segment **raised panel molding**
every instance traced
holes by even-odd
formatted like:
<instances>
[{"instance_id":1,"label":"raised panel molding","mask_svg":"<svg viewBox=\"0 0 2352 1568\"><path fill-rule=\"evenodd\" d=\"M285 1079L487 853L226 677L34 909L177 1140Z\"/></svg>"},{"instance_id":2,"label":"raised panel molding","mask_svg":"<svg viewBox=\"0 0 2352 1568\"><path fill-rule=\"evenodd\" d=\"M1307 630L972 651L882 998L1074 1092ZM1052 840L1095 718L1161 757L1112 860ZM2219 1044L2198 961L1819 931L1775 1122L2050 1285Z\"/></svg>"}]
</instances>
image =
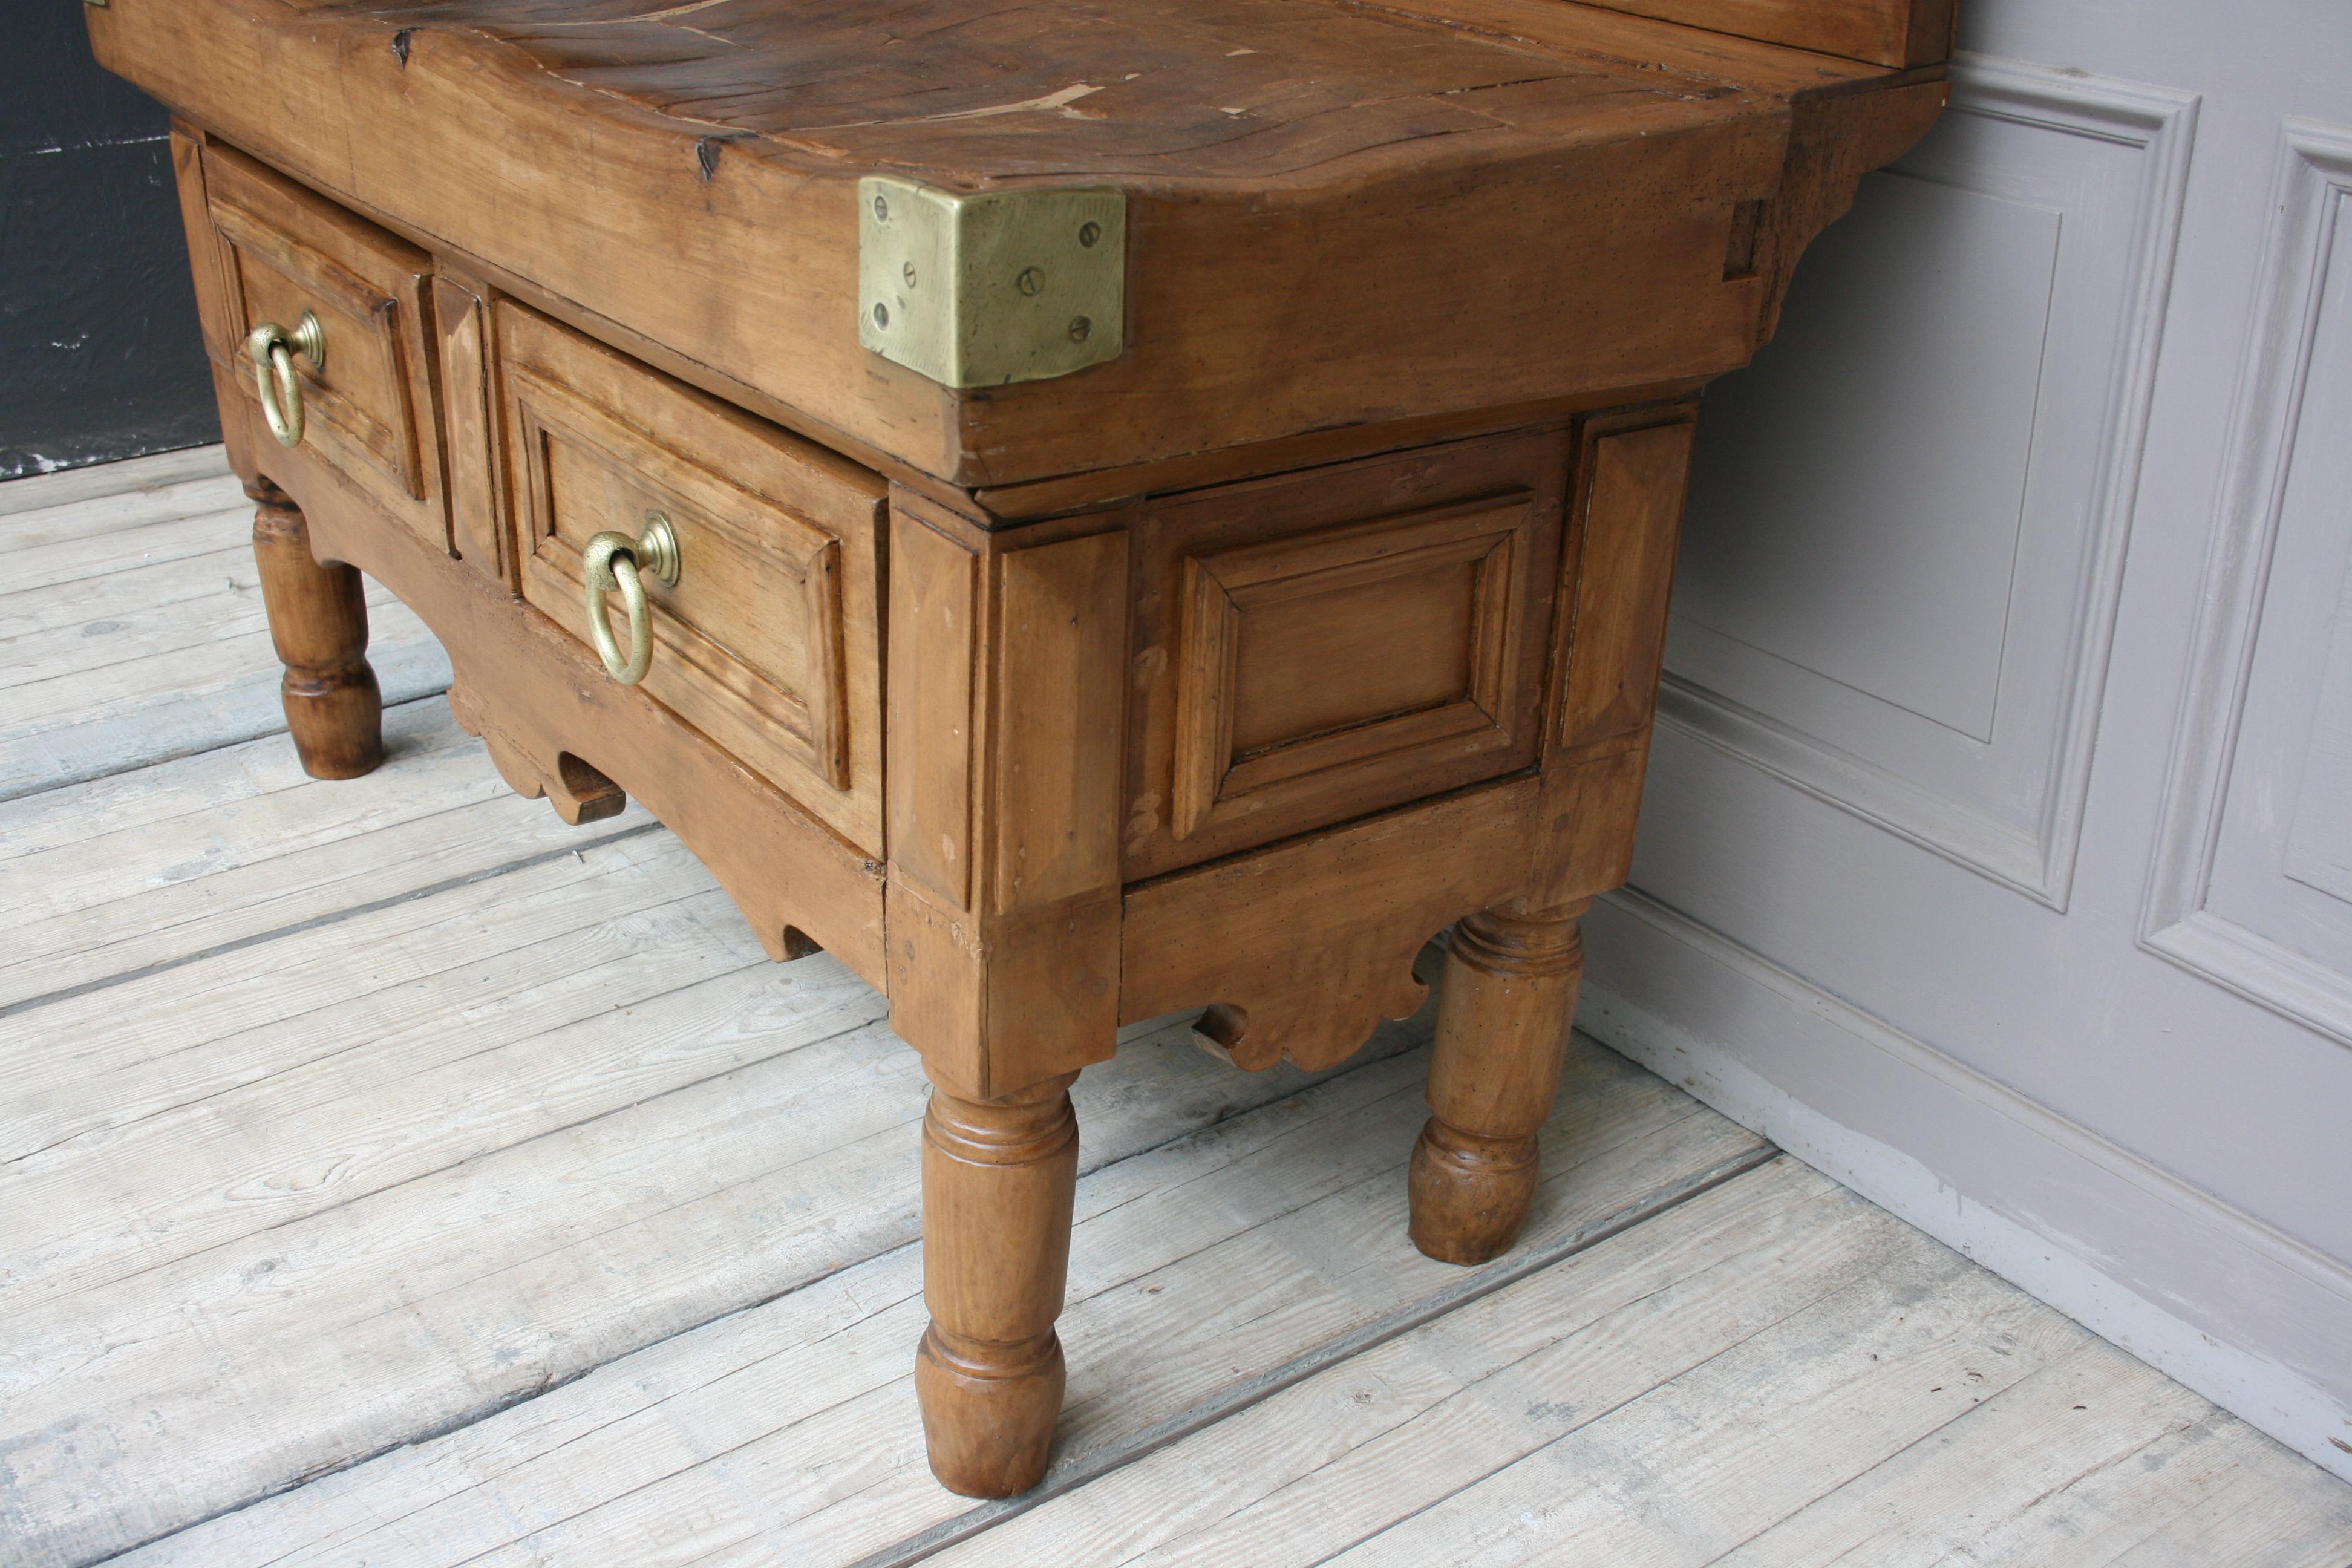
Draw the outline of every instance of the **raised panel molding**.
<instances>
[{"instance_id":1,"label":"raised panel molding","mask_svg":"<svg viewBox=\"0 0 2352 1568\"><path fill-rule=\"evenodd\" d=\"M1136 542L1122 873L1129 883L1524 769L1537 761L1548 727L1544 704L1576 429L1556 426L1182 493L1144 502L1124 513Z\"/></svg>"},{"instance_id":2,"label":"raised panel molding","mask_svg":"<svg viewBox=\"0 0 2352 1568\"><path fill-rule=\"evenodd\" d=\"M2063 912L2069 899L2199 101L2193 94L1976 57L1954 63L1952 115L1918 151L1882 176L1848 242L1959 196L2007 205L2016 292L2045 264L2051 282L2041 321L2011 322L2028 350L2002 406L2031 408L2002 433L2014 479L1982 480L1986 497L2005 485L2017 495L2015 516L1982 514L1973 550L1974 622L1959 625L1950 580L1914 584L1976 666L1939 683L1908 682L1888 659L1810 645L1802 626L1836 620L1897 649L1920 615L1907 599L1871 605L1868 583L1815 584L1816 606L1773 597L1752 615L1780 615L1789 635L1780 647L1717 610L1740 604L1736 582L1711 595L1705 574L1738 567L1708 557L1711 514L1728 550L1759 547L1750 508L1695 482L1692 530L1658 716L1778 779ZM1822 520L1811 491L1759 479L1754 514L1825 537L1883 538L1906 527L1905 505L1948 505L1952 475L1980 481L1979 444L1961 432L1924 437L1903 423L1902 403L1940 367L1906 363L1883 397L1862 399L1864 420L1885 405L1889 432L1879 447L1921 459L1917 482L1850 486L1853 515ZM1717 443L1761 473L1783 459L1762 381L1753 426ZM1822 429L1809 439L1863 447L1868 429ZM1699 444L1704 472L1715 409L1702 407ZM1871 320L1895 333L1913 329L1883 308ZM1830 295L1813 314L1828 328L1841 296ZM1802 270L1789 324L1802 331ZM1934 319L1939 300L1921 299L1912 316ZM1769 358L1748 375L1771 376Z\"/></svg>"},{"instance_id":3,"label":"raised panel molding","mask_svg":"<svg viewBox=\"0 0 2352 1568\"><path fill-rule=\"evenodd\" d=\"M2286 121L2263 284L2229 444L2228 478L2209 545L2202 598L2142 922L2140 945L2257 1004L2352 1045L2352 917L2340 863L2352 802L2343 730L2352 720L2352 627L2345 624L2352 572L2343 558L2342 529L2297 509L2316 502L2342 506L2346 422L2352 400L2352 127ZM2305 684L2292 711L2263 715L2283 685ZM2316 649L2326 661L2315 670L2280 662Z\"/></svg>"},{"instance_id":4,"label":"raised panel molding","mask_svg":"<svg viewBox=\"0 0 2352 1568\"><path fill-rule=\"evenodd\" d=\"M1185 559L1183 630L1178 683L1173 831L1184 839L1248 795L1327 789L1315 776L1342 766L1369 773L1408 772L1428 752L1460 758L1521 748L1528 727L1517 687L1528 572L1537 524L1535 497L1523 492ZM1334 683L1297 656L1329 643L1349 616L1387 626L1390 651L1372 681L1339 686L1339 707L1330 706Z\"/></svg>"}]
</instances>

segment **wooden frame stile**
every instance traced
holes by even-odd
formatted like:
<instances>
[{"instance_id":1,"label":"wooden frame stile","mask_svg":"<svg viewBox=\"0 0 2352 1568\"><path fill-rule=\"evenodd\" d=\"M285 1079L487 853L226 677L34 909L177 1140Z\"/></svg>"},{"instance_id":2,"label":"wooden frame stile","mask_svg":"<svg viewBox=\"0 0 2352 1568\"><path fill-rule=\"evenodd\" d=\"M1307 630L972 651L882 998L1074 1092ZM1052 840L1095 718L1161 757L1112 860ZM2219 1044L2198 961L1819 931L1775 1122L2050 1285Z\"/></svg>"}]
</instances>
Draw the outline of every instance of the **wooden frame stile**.
<instances>
[{"instance_id":1,"label":"wooden frame stile","mask_svg":"<svg viewBox=\"0 0 2352 1568\"><path fill-rule=\"evenodd\" d=\"M994 531L901 488L891 492L888 824L894 1028L923 1052L933 1078L984 1100L1108 1057L1115 1042L1119 980L1120 873L1117 831L1128 621L1125 528L1096 519Z\"/></svg>"},{"instance_id":2,"label":"wooden frame stile","mask_svg":"<svg viewBox=\"0 0 2352 1568\"><path fill-rule=\"evenodd\" d=\"M439 332L439 358L451 537L457 554L484 578L514 588L519 569L507 542L502 457L508 444L498 436L499 412L492 376L494 291L488 283L444 262L436 268L433 282L436 323Z\"/></svg>"},{"instance_id":3,"label":"wooden frame stile","mask_svg":"<svg viewBox=\"0 0 2352 1568\"><path fill-rule=\"evenodd\" d=\"M1697 412L1694 400L1595 415L1578 426L1569 534L1563 548L1561 599L1546 699L1547 723L1540 805L1531 828L1552 851L1528 895L1535 908L1584 901L1622 884L1630 873L1643 781L1645 773Z\"/></svg>"}]
</instances>

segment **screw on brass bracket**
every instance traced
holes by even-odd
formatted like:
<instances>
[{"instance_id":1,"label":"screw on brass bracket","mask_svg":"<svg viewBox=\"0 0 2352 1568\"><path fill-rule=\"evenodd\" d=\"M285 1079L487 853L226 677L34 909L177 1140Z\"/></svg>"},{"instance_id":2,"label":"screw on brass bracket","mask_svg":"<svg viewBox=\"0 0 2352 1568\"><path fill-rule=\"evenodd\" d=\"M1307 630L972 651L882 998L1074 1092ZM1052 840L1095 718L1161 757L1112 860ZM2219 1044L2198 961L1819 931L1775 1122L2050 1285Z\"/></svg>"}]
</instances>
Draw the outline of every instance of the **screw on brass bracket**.
<instances>
[{"instance_id":1,"label":"screw on brass bracket","mask_svg":"<svg viewBox=\"0 0 2352 1568\"><path fill-rule=\"evenodd\" d=\"M859 334L866 348L946 385L965 388L1054 378L1116 357L1123 348L1126 197L1118 187L1062 187L957 195L896 178L871 176L860 180Z\"/></svg>"}]
</instances>

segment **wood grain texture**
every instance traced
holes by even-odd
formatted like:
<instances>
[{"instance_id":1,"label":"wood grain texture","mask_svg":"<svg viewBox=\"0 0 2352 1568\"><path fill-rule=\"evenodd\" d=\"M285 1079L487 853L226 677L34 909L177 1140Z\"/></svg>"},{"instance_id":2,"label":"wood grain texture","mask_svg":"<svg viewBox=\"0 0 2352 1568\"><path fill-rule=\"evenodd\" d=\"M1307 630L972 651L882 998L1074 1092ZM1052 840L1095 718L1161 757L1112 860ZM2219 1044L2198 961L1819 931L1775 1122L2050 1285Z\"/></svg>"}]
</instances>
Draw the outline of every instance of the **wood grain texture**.
<instances>
[{"instance_id":1,"label":"wood grain texture","mask_svg":"<svg viewBox=\"0 0 2352 1568\"><path fill-rule=\"evenodd\" d=\"M1454 920L1512 896L1528 881L1527 827L1541 793L1538 781L1525 779L1465 792L1136 886L1126 893L1120 1006L1137 1016L1208 1005L1202 1033L1238 1065L1255 1069L1283 1059L1311 1067L1331 1065L1358 1048L1381 1019L1417 1011L1427 992L1412 967L1422 944Z\"/></svg>"},{"instance_id":2,"label":"wood grain texture","mask_svg":"<svg viewBox=\"0 0 2352 1568\"><path fill-rule=\"evenodd\" d=\"M1944 59L1952 49L1957 8L1952 0L1591 0L1592 4L1702 28L1895 67L1925 65Z\"/></svg>"},{"instance_id":3,"label":"wood grain texture","mask_svg":"<svg viewBox=\"0 0 2352 1568\"><path fill-rule=\"evenodd\" d=\"M1672 27L1645 36L1612 12L1563 4L1548 23L1509 33L1409 11L1308 0L1116 0L1054 27L986 0L961 0L877 58L887 16L764 5L580 16L543 6L145 0L89 19L100 58L222 137L497 280L524 279L609 335L658 346L731 397L856 451L961 485L1004 484L1147 462L1351 424L1423 417L1718 374L1752 355L1795 252L1761 246L1754 276L1726 277L1723 260L1742 204L1834 210L1851 197L1845 163L1790 157L1791 105L1825 90L1880 98L1892 72ZM958 190L1025 179L1117 182L1130 190L1129 352L1079 378L953 395L862 351L854 334L856 174L879 166ZM432 137L431 155L378 128L398 122ZM1297 279L1349 310L1301 309ZM595 222L582 221L584 171L593 170Z\"/></svg>"},{"instance_id":4,"label":"wood grain texture","mask_svg":"<svg viewBox=\"0 0 2352 1568\"><path fill-rule=\"evenodd\" d=\"M1521 658L1531 604L1541 614L1549 575L1532 570L1538 524L1529 496L1514 495L1185 559L1171 831L1189 839L1220 816L1294 796L1297 809L1329 817L1330 773L1345 771L1359 787L1424 795L1432 752L1449 763L1492 752L1498 772L1515 748L1533 752Z\"/></svg>"},{"instance_id":5,"label":"wood grain texture","mask_svg":"<svg viewBox=\"0 0 2352 1568\"><path fill-rule=\"evenodd\" d=\"M1122 850L1125 879L1130 882L1522 768L1537 758L1542 726L1537 709L1551 626L1570 446L1566 432L1554 430L1423 448L1409 454L1187 493L1135 509L1137 577Z\"/></svg>"}]
</instances>

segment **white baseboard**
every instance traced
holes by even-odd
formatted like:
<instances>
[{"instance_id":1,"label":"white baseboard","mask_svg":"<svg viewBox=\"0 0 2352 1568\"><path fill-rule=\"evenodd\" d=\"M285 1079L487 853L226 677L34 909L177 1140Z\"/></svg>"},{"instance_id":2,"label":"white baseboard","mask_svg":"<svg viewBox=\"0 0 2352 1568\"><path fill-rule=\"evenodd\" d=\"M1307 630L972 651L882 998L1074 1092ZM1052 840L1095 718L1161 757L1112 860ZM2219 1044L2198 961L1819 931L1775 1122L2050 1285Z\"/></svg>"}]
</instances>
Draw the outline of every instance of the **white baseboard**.
<instances>
[{"instance_id":1,"label":"white baseboard","mask_svg":"<svg viewBox=\"0 0 2352 1568\"><path fill-rule=\"evenodd\" d=\"M2352 1271L1645 896L1628 890L1609 897L1586 920L1588 971L1576 1022L1587 1032L2337 1475L2352 1481ZM1669 998L1677 1024L1654 998Z\"/></svg>"}]
</instances>

